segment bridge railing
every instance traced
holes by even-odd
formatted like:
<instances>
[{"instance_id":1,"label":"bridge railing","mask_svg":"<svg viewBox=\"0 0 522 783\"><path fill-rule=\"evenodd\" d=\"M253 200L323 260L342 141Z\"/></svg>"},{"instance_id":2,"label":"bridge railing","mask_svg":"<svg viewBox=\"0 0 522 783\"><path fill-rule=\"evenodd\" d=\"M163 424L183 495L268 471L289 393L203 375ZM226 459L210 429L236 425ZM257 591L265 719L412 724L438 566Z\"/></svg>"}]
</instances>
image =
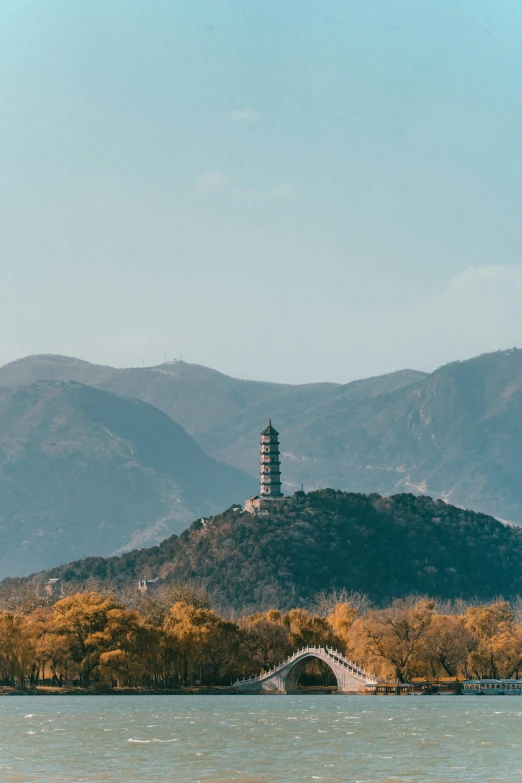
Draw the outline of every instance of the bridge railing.
<instances>
[{"instance_id":1,"label":"bridge railing","mask_svg":"<svg viewBox=\"0 0 522 783\"><path fill-rule=\"evenodd\" d=\"M312 646L309 645L297 651L276 666L256 676L249 676L248 678L238 679L233 685L239 685L244 683L261 681L268 678L276 672L281 670L294 660L306 653L320 651L333 660L336 664L345 668L355 675L367 680L373 680L376 678L367 672L355 663L347 659L339 652L326 647Z\"/></svg>"}]
</instances>

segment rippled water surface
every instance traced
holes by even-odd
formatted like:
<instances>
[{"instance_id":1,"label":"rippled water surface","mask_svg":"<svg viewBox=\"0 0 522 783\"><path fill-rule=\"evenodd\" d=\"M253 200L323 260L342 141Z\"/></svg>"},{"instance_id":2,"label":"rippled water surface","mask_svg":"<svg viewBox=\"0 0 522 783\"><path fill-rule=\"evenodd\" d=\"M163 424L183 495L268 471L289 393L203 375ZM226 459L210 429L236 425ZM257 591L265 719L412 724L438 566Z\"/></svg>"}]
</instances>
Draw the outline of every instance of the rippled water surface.
<instances>
[{"instance_id":1,"label":"rippled water surface","mask_svg":"<svg viewBox=\"0 0 522 783\"><path fill-rule=\"evenodd\" d=\"M324 781L328 783L381 783L395 781L441 783L451 781L487 782L522 780L522 697L486 697L200 696L0 697L0 783L60 783L64 781L115 781L123 783L221 783L238 780L260 783L297 783L303 781Z\"/></svg>"}]
</instances>

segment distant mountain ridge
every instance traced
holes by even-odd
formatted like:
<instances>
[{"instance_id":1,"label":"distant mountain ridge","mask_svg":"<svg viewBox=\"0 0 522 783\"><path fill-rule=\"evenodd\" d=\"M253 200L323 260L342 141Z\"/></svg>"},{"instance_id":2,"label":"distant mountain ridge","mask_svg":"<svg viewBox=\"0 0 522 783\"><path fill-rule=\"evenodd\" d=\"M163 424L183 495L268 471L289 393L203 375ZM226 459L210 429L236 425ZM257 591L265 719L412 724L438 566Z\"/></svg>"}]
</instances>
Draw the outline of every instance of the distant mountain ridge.
<instances>
[{"instance_id":1,"label":"distant mountain ridge","mask_svg":"<svg viewBox=\"0 0 522 783\"><path fill-rule=\"evenodd\" d=\"M235 379L209 368L176 361L155 367L118 369L68 357L49 355L35 355L0 366L0 387L31 383L41 380L73 380L123 396L139 398L157 407L183 426L208 453L256 475L258 470L258 451L259 431L271 415L283 432L291 433L293 425L299 426L318 406L326 408L336 400L346 398L356 400L371 398L408 386L425 377L424 373L409 369L346 384L324 383L294 385ZM297 484L289 473L286 477L290 488Z\"/></svg>"},{"instance_id":2,"label":"distant mountain ridge","mask_svg":"<svg viewBox=\"0 0 522 783\"><path fill-rule=\"evenodd\" d=\"M184 427L203 449L216 458L249 472L254 478L257 474L259 431L270 415L281 434L283 490L291 493L303 483L307 489L329 486L384 495L404 491L427 493L522 525L522 485L518 477L522 440L522 350L512 349L448 364L429 374L408 370L344 385L326 383L295 386L233 379L214 370L180 362L154 368L118 370L63 357L44 356L28 357L0 368L0 385L27 384L39 378L55 379L70 378L120 395L138 397L161 409Z\"/></svg>"},{"instance_id":3,"label":"distant mountain ridge","mask_svg":"<svg viewBox=\"0 0 522 783\"><path fill-rule=\"evenodd\" d=\"M255 490L256 481L235 468L218 462L204 452L182 428L158 409L140 400L124 398L72 381L40 381L24 386L0 387L0 576L17 575L56 565L82 555L109 554L122 549L157 543L174 532L180 532L195 517L213 513L235 501L240 502Z\"/></svg>"},{"instance_id":4,"label":"distant mountain ridge","mask_svg":"<svg viewBox=\"0 0 522 783\"><path fill-rule=\"evenodd\" d=\"M252 450L252 442L257 443L260 428L273 411L286 427L293 420L299 421L311 409L336 397L347 395L355 399L371 397L406 386L424 377L424 373L413 370L405 370L390 374L356 381L349 384L321 383L294 385L237 379L203 366L176 361L153 367L118 369L68 357L49 355L36 355L17 360L0 368L0 387L31 383L41 380L73 380L123 396L139 398L157 407L183 426L209 453L216 454L236 442L238 433L247 437L250 446L249 468L253 473L257 472L257 449Z\"/></svg>"},{"instance_id":5,"label":"distant mountain ridge","mask_svg":"<svg viewBox=\"0 0 522 783\"><path fill-rule=\"evenodd\" d=\"M405 494L385 498L375 494L365 495L328 489L306 494L301 492L272 504L270 514L253 515L234 508L208 519L196 521L178 537L173 536L154 548L138 550L113 558L86 558L38 575L36 579L52 577L81 582L93 577L110 582L113 586L134 585L139 578L161 577L165 582L195 580L210 590L218 605L241 611L309 606L319 592L347 589L365 593L377 604L414 593L452 599L459 597L487 600L502 595L507 598L522 594L522 529L505 525L488 516L456 508L439 500Z\"/></svg>"}]
</instances>

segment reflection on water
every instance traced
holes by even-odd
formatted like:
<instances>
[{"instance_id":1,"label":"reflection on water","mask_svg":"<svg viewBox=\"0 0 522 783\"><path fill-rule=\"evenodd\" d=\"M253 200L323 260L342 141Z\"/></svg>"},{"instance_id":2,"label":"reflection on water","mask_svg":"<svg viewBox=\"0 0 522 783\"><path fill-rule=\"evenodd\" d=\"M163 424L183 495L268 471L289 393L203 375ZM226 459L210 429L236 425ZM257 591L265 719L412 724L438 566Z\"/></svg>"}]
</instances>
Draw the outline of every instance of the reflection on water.
<instances>
[{"instance_id":1,"label":"reflection on water","mask_svg":"<svg viewBox=\"0 0 522 783\"><path fill-rule=\"evenodd\" d=\"M293 783L318 780L327 783L442 783L466 781L489 783L522 779L522 699L502 697L352 697L336 696L171 696L83 697L4 697L0 699L0 783L61 783L67 781L138 783L226 783L245 780L251 783Z\"/></svg>"}]
</instances>

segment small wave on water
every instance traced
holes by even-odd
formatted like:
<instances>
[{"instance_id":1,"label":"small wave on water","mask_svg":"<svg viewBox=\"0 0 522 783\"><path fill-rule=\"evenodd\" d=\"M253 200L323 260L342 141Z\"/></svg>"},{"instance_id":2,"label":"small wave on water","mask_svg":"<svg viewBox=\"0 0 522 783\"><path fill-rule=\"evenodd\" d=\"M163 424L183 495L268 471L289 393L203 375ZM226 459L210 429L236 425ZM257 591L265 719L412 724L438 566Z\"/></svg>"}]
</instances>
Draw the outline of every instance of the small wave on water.
<instances>
[{"instance_id":1,"label":"small wave on water","mask_svg":"<svg viewBox=\"0 0 522 783\"><path fill-rule=\"evenodd\" d=\"M506 783L522 779L521 706L501 698L445 697L432 699L323 696L278 697L236 696L193 697L189 696L129 696L124 699L107 696L84 699L76 697L23 697L4 698L0 715L0 783L212 783L305 783L317 780L332 783ZM28 706L39 707L35 713L24 713Z\"/></svg>"}]
</instances>

